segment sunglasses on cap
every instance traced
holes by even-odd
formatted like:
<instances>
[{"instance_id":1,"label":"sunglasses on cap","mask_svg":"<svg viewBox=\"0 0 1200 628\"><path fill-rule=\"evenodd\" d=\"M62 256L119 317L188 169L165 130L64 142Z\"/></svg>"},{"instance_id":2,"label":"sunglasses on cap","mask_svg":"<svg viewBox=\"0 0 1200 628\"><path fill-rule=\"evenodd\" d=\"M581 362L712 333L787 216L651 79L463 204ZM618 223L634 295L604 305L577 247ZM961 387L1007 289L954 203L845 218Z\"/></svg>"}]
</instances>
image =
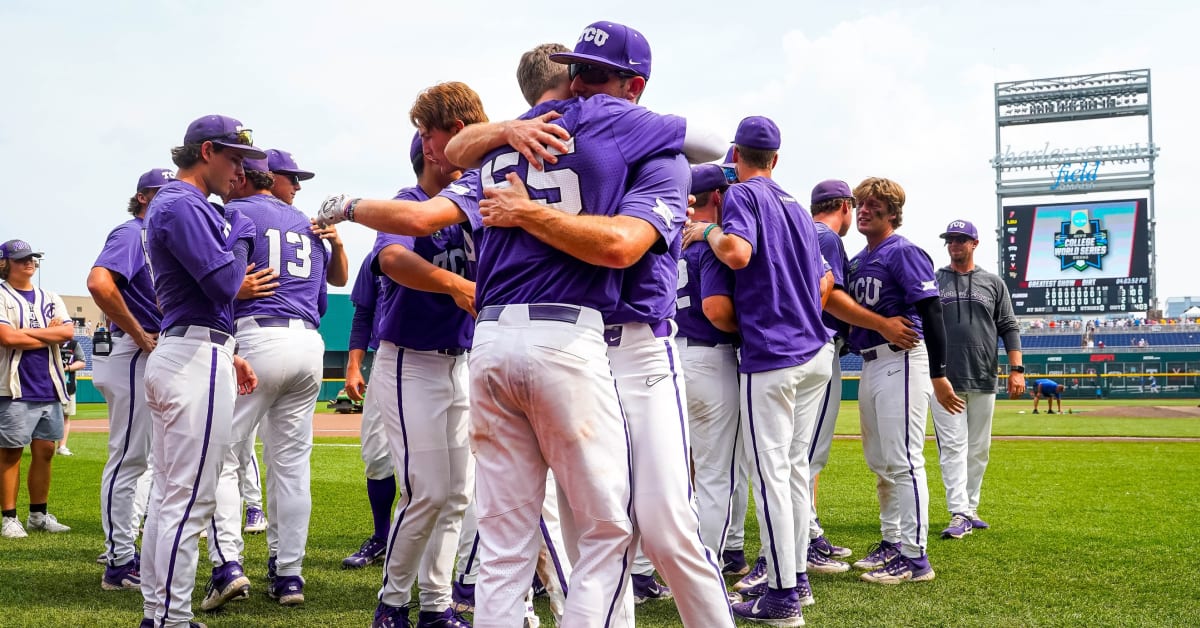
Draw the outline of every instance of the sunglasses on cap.
<instances>
[{"instance_id":1,"label":"sunglasses on cap","mask_svg":"<svg viewBox=\"0 0 1200 628\"><path fill-rule=\"evenodd\" d=\"M615 74L619 77L627 79L637 76L636 74L626 71L617 70L606 66L578 63L573 63L568 65L568 74L570 79L573 80L577 77L581 79L583 83L591 85L603 84L609 81L611 76Z\"/></svg>"},{"instance_id":2,"label":"sunglasses on cap","mask_svg":"<svg viewBox=\"0 0 1200 628\"><path fill-rule=\"evenodd\" d=\"M240 130L223 135L205 138L200 142L217 140L225 142L249 146L253 146L252 135L252 129L240 129Z\"/></svg>"}]
</instances>

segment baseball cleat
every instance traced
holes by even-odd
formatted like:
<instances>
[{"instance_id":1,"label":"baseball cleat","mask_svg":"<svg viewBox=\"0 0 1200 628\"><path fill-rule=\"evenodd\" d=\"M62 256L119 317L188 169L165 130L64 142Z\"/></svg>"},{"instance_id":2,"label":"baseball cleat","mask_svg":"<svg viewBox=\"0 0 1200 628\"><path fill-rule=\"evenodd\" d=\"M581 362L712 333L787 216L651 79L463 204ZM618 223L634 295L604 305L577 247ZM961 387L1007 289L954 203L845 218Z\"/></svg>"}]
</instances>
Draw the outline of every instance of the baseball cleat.
<instances>
[{"instance_id":1,"label":"baseball cleat","mask_svg":"<svg viewBox=\"0 0 1200 628\"><path fill-rule=\"evenodd\" d=\"M106 565L105 571L102 577L101 588L107 591L134 589L140 589L140 575L136 561L131 560L127 563L119 566L111 565Z\"/></svg>"},{"instance_id":2,"label":"baseball cleat","mask_svg":"<svg viewBox=\"0 0 1200 628\"><path fill-rule=\"evenodd\" d=\"M246 509L245 519L244 532L248 534L256 534L264 532L267 528L267 520L262 510L258 508L250 507Z\"/></svg>"},{"instance_id":3,"label":"baseball cleat","mask_svg":"<svg viewBox=\"0 0 1200 628\"><path fill-rule=\"evenodd\" d=\"M767 575L765 557L759 556L750 572L733 585L733 591L743 591L761 583L765 583Z\"/></svg>"},{"instance_id":4,"label":"baseball cleat","mask_svg":"<svg viewBox=\"0 0 1200 628\"><path fill-rule=\"evenodd\" d=\"M961 539L965 536L971 534L973 527L972 520L964 514L954 513L949 523L948 527L941 532L941 539Z\"/></svg>"},{"instance_id":5,"label":"baseball cleat","mask_svg":"<svg viewBox=\"0 0 1200 628\"><path fill-rule=\"evenodd\" d=\"M0 524L0 536L7 538L24 538L28 536L27 532L16 517L3 517L2 524Z\"/></svg>"},{"instance_id":6,"label":"baseball cleat","mask_svg":"<svg viewBox=\"0 0 1200 628\"><path fill-rule=\"evenodd\" d=\"M380 602L375 611L372 624L372 628L413 628L409 618L409 613L410 609L408 605L397 607L390 606Z\"/></svg>"},{"instance_id":7,"label":"baseball cleat","mask_svg":"<svg viewBox=\"0 0 1200 628\"><path fill-rule=\"evenodd\" d=\"M1034 409L1032 413L1033 414L1039 414L1039 411L1036 409Z\"/></svg>"},{"instance_id":8,"label":"baseball cleat","mask_svg":"<svg viewBox=\"0 0 1200 628\"><path fill-rule=\"evenodd\" d=\"M356 552L345 558L342 562L343 568L348 568L353 569L362 568L374 563L384 558L386 553L386 545L384 541L379 540L372 536L365 541Z\"/></svg>"},{"instance_id":9,"label":"baseball cleat","mask_svg":"<svg viewBox=\"0 0 1200 628\"><path fill-rule=\"evenodd\" d=\"M987 522L979 518L977 514L970 516L971 523L973 529L987 529L991 526Z\"/></svg>"},{"instance_id":10,"label":"baseball cleat","mask_svg":"<svg viewBox=\"0 0 1200 628\"><path fill-rule=\"evenodd\" d=\"M814 548L824 556L834 558L845 558L851 556L853 552L850 548L833 545L824 535L822 535L810 540L809 547L811 551Z\"/></svg>"},{"instance_id":11,"label":"baseball cleat","mask_svg":"<svg viewBox=\"0 0 1200 628\"><path fill-rule=\"evenodd\" d=\"M267 593L270 598L278 600L281 605L288 606L302 605L305 601L303 590L304 584L304 579L300 576L282 576L272 580L268 587Z\"/></svg>"},{"instance_id":12,"label":"baseball cleat","mask_svg":"<svg viewBox=\"0 0 1200 628\"><path fill-rule=\"evenodd\" d=\"M744 551L740 549L736 550L723 550L722 557L723 564L722 569L722 573L728 575L736 575L741 576L749 573L749 567L746 561Z\"/></svg>"},{"instance_id":13,"label":"baseball cleat","mask_svg":"<svg viewBox=\"0 0 1200 628\"><path fill-rule=\"evenodd\" d=\"M27 530L41 530L52 533L61 533L70 531L70 527L59 523L53 514L46 513L30 513L26 523Z\"/></svg>"},{"instance_id":14,"label":"baseball cleat","mask_svg":"<svg viewBox=\"0 0 1200 628\"><path fill-rule=\"evenodd\" d=\"M672 599L673 595L669 587L661 584L654 578L653 574L649 575L644 575L632 574L633 592L635 604L639 605L650 600L661 600Z\"/></svg>"},{"instance_id":15,"label":"baseball cleat","mask_svg":"<svg viewBox=\"0 0 1200 628\"><path fill-rule=\"evenodd\" d=\"M838 573L842 573L850 570L850 564L828 556L819 551L815 545L810 544L807 554L807 571L813 573L829 574Z\"/></svg>"},{"instance_id":16,"label":"baseball cleat","mask_svg":"<svg viewBox=\"0 0 1200 628\"><path fill-rule=\"evenodd\" d=\"M852 564L855 569L872 570L880 568L895 557L900 555L900 544L882 540L877 544L872 546L865 557Z\"/></svg>"},{"instance_id":17,"label":"baseball cleat","mask_svg":"<svg viewBox=\"0 0 1200 628\"><path fill-rule=\"evenodd\" d=\"M108 561L108 555L106 551L99 554L96 560L96 563L102 565L107 565Z\"/></svg>"},{"instance_id":18,"label":"baseball cleat","mask_svg":"<svg viewBox=\"0 0 1200 628\"><path fill-rule=\"evenodd\" d=\"M1051 415L1055 414L1055 411L1051 410L1049 410L1048 409L1047 414L1051 414Z\"/></svg>"},{"instance_id":19,"label":"baseball cleat","mask_svg":"<svg viewBox=\"0 0 1200 628\"><path fill-rule=\"evenodd\" d=\"M734 615L738 618L777 627L787 628L805 625L799 595L795 589L780 590L776 589L768 589L765 594L752 600L748 600L731 606Z\"/></svg>"},{"instance_id":20,"label":"baseball cleat","mask_svg":"<svg viewBox=\"0 0 1200 628\"><path fill-rule=\"evenodd\" d=\"M449 608L441 612L427 611L420 611L418 617L417 628L471 628L471 624L452 609Z\"/></svg>"},{"instance_id":21,"label":"baseball cleat","mask_svg":"<svg viewBox=\"0 0 1200 628\"><path fill-rule=\"evenodd\" d=\"M206 595L201 604L202 611L214 611L232 600L249 598L250 582L245 575L241 566L237 561L229 561L218 567L213 568L210 580L206 587Z\"/></svg>"},{"instance_id":22,"label":"baseball cleat","mask_svg":"<svg viewBox=\"0 0 1200 628\"><path fill-rule=\"evenodd\" d=\"M460 583L457 579L452 582L452 609L458 613L473 613L475 606L475 599L474 584Z\"/></svg>"},{"instance_id":23,"label":"baseball cleat","mask_svg":"<svg viewBox=\"0 0 1200 628\"><path fill-rule=\"evenodd\" d=\"M898 584L906 581L913 582L929 581L935 579L935 573L929 564L927 556L923 555L917 558L910 558L900 554L878 569L861 574L860 579L869 582L884 584Z\"/></svg>"},{"instance_id":24,"label":"baseball cleat","mask_svg":"<svg viewBox=\"0 0 1200 628\"><path fill-rule=\"evenodd\" d=\"M810 584L806 573L797 573L797 584L795 588L801 606L809 606L815 604L815 599L813 596ZM767 594L770 589L765 581L741 592L742 597L747 600L761 597Z\"/></svg>"}]
</instances>

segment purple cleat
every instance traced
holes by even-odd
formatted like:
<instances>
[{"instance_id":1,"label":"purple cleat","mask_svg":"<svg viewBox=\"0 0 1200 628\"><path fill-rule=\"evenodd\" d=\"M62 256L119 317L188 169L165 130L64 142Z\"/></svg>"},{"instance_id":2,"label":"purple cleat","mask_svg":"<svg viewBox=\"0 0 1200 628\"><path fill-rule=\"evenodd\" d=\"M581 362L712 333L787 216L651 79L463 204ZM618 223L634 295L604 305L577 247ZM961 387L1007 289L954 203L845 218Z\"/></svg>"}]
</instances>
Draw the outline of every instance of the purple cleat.
<instances>
[{"instance_id":1,"label":"purple cleat","mask_svg":"<svg viewBox=\"0 0 1200 628\"><path fill-rule=\"evenodd\" d=\"M782 590L774 589L768 589L765 594L757 598L732 605L733 614L737 617L746 620L784 628L801 626L805 624L802 612L799 596L795 589Z\"/></svg>"},{"instance_id":2,"label":"purple cleat","mask_svg":"<svg viewBox=\"0 0 1200 628\"><path fill-rule=\"evenodd\" d=\"M853 567L857 569L870 570L877 569L881 567L892 559L900 554L900 547L899 543L892 543L882 539L878 544L872 546L865 557L853 563Z\"/></svg>"},{"instance_id":3,"label":"purple cleat","mask_svg":"<svg viewBox=\"0 0 1200 628\"><path fill-rule=\"evenodd\" d=\"M659 583L655 578L653 574L649 575L644 575L632 574L632 578L633 592L635 604L639 605L650 600L664 600L673 598L671 590L666 586Z\"/></svg>"},{"instance_id":4,"label":"purple cleat","mask_svg":"<svg viewBox=\"0 0 1200 628\"><path fill-rule=\"evenodd\" d=\"M372 624L372 628L413 628L409 618L410 609L408 605L397 607L390 606L380 602L375 611Z\"/></svg>"},{"instance_id":5,"label":"purple cleat","mask_svg":"<svg viewBox=\"0 0 1200 628\"><path fill-rule=\"evenodd\" d=\"M765 583L767 576L767 570L765 557L759 556L756 561L753 568L742 578L732 586L734 591L743 591L761 583Z\"/></svg>"},{"instance_id":6,"label":"purple cleat","mask_svg":"<svg viewBox=\"0 0 1200 628\"><path fill-rule=\"evenodd\" d=\"M807 571L813 573L831 574L834 573L842 573L850 570L850 566L848 563L838 560L823 553L814 545L810 544L807 555Z\"/></svg>"},{"instance_id":7,"label":"purple cleat","mask_svg":"<svg viewBox=\"0 0 1200 628\"><path fill-rule=\"evenodd\" d=\"M827 557L834 558L845 558L851 556L853 552L850 548L833 545L824 535L811 539L809 544L810 552L814 549L821 554Z\"/></svg>"},{"instance_id":8,"label":"purple cleat","mask_svg":"<svg viewBox=\"0 0 1200 628\"><path fill-rule=\"evenodd\" d=\"M913 582L929 581L935 579L935 574L929 563L926 554L914 559L902 555L898 555L878 569L861 574L860 579L869 582L884 584L898 584L906 581Z\"/></svg>"},{"instance_id":9,"label":"purple cleat","mask_svg":"<svg viewBox=\"0 0 1200 628\"><path fill-rule=\"evenodd\" d=\"M735 575L741 576L747 574L750 570L745 558L744 550L739 549L737 550L724 550L722 553L722 574Z\"/></svg>"},{"instance_id":10,"label":"purple cleat","mask_svg":"<svg viewBox=\"0 0 1200 628\"><path fill-rule=\"evenodd\" d=\"M245 575L241 565L236 561L229 561L218 567L213 568L211 577L206 589L206 595L201 605L203 611L212 611L235 599L249 598L250 581Z\"/></svg>"},{"instance_id":11,"label":"purple cleat","mask_svg":"<svg viewBox=\"0 0 1200 628\"><path fill-rule=\"evenodd\" d=\"M385 542L372 536L362 543L359 549L342 561L343 568L348 568L353 569L362 568L372 564L384 558L386 551L386 546Z\"/></svg>"},{"instance_id":12,"label":"purple cleat","mask_svg":"<svg viewBox=\"0 0 1200 628\"><path fill-rule=\"evenodd\" d=\"M304 579L300 576L282 576L274 578L268 586L268 596L277 600L281 605L288 606L296 606L304 603L305 599L303 591L304 585Z\"/></svg>"},{"instance_id":13,"label":"purple cleat","mask_svg":"<svg viewBox=\"0 0 1200 628\"><path fill-rule=\"evenodd\" d=\"M246 509L245 518L244 532L248 534L256 534L264 532L267 527L267 520L262 510L254 507L250 507Z\"/></svg>"},{"instance_id":14,"label":"purple cleat","mask_svg":"<svg viewBox=\"0 0 1200 628\"><path fill-rule=\"evenodd\" d=\"M970 518L973 529L987 529L991 526L987 522L979 518L977 514L972 514Z\"/></svg>"},{"instance_id":15,"label":"purple cleat","mask_svg":"<svg viewBox=\"0 0 1200 628\"><path fill-rule=\"evenodd\" d=\"M127 563L119 566L110 564L106 565L101 584L102 589L109 591L132 589L140 589L140 576L137 560L131 560Z\"/></svg>"},{"instance_id":16,"label":"purple cleat","mask_svg":"<svg viewBox=\"0 0 1200 628\"><path fill-rule=\"evenodd\" d=\"M815 604L815 599L813 596L811 586L808 579L807 573L797 573L797 579L796 592L801 606L809 606ZM765 581L741 592L742 597L748 600L766 595L770 591Z\"/></svg>"},{"instance_id":17,"label":"purple cleat","mask_svg":"<svg viewBox=\"0 0 1200 628\"><path fill-rule=\"evenodd\" d=\"M471 628L471 624L452 609L449 608L441 612L425 611L420 611L418 621L416 628Z\"/></svg>"},{"instance_id":18,"label":"purple cleat","mask_svg":"<svg viewBox=\"0 0 1200 628\"><path fill-rule=\"evenodd\" d=\"M954 513L951 518L948 527L941 532L941 539L962 539L963 537L972 533L973 526L972 519L961 513Z\"/></svg>"}]
</instances>

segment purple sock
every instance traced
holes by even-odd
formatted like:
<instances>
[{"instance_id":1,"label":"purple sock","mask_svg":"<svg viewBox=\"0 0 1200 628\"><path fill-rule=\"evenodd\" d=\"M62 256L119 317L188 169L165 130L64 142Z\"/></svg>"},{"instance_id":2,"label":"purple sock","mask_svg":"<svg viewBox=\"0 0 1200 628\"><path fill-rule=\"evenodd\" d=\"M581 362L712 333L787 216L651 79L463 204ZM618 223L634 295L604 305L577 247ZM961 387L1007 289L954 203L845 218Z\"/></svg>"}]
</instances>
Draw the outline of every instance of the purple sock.
<instances>
[{"instance_id":1,"label":"purple sock","mask_svg":"<svg viewBox=\"0 0 1200 628\"><path fill-rule=\"evenodd\" d=\"M367 493L371 508L374 525L374 536L377 540L386 541L388 535L392 513L392 509L396 494L396 483L393 475L385 479L367 479Z\"/></svg>"}]
</instances>

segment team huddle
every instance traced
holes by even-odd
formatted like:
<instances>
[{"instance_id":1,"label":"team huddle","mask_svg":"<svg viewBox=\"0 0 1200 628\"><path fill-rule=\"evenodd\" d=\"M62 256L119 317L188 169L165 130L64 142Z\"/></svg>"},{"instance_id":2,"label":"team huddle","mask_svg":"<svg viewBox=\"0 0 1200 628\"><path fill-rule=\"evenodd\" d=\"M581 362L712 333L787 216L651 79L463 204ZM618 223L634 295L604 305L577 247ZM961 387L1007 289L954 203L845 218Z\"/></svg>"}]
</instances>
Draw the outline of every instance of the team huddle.
<instances>
[{"instance_id":1,"label":"team huddle","mask_svg":"<svg viewBox=\"0 0 1200 628\"><path fill-rule=\"evenodd\" d=\"M944 234L952 265L935 272L930 255L899 234L906 194L896 181L870 177L854 187L834 178L813 187L807 208L771 177L784 142L778 125L762 115L743 118L732 139L637 105L651 75L651 48L640 32L602 21L586 27L574 49L543 44L522 56L517 78L531 109L517 120L490 123L478 95L464 83L441 83L419 93L408 115L417 130L408 153L418 183L385 200L331 195L311 220L292 204L302 182L313 177L286 150L259 150L239 120L214 114L193 121L171 156L178 171L154 169L140 177L127 221L112 231L88 279L89 289L110 322L111 349L94 357L94 380L110 407L109 459L102 479L104 589L141 589L144 626L198 626L191 609L202 532L213 564L202 607L208 612L250 594L251 581L242 565L244 483L259 476L253 442L262 438L267 512L248 506L245 531L266 530L268 595L286 606L304 603L303 563L311 510L312 411L321 388L324 347L318 330L329 285L344 286L352 279L336 223L354 222L379 232L354 281L347 394L363 401L362 450L374 530L344 567L385 566L372 626L424 628L474 626L537 626L532 600L544 588L556 621L563 626L633 626L636 604L673 597L684 626L732 626L738 618L778 627L804 625L802 607L817 602L809 574L860 570L863 581L890 584L934 579L927 551L929 500L923 453L927 413L933 411L952 521L942 537L958 538L985 526L977 512L996 388L996 338L1004 338L1013 370L1008 393L1022 393L1019 338L1004 283L974 267L975 226L955 220ZM841 396L840 357L850 350L864 359L859 396L864 457L877 478L881 540L851 565L852 551L827 539L815 507L815 480L829 458ZM762 550L747 560L743 525L752 492ZM849 258L841 241L853 224L868 239L866 248ZM376 352L367 387L360 369L369 350ZM971 337L965 359L947 340ZM728 591L724 574L743 576ZM145 512L140 554L135 542Z\"/></svg>"}]
</instances>

